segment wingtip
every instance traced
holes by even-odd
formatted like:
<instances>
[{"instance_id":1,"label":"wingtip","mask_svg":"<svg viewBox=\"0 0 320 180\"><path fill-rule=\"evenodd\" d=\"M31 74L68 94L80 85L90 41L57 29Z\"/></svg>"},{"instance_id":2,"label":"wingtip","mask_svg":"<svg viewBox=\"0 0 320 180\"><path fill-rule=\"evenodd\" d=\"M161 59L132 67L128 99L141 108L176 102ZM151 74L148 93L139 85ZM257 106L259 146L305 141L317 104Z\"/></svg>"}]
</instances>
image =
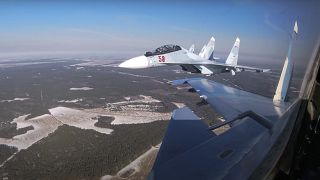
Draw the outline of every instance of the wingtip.
<instances>
[{"instance_id":1,"label":"wingtip","mask_svg":"<svg viewBox=\"0 0 320 180\"><path fill-rule=\"evenodd\" d=\"M270 69L263 69L262 72L270 72L272 70Z\"/></svg>"},{"instance_id":2,"label":"wingtip","mask_svg":"<svg viewBox=\"0 0 320 180\"><path fill-rule=\"evenodd\" d=\"M298 24L296 20L295 22L293 31L297 34L298 34Z\"/></svg>"}]
</instances>

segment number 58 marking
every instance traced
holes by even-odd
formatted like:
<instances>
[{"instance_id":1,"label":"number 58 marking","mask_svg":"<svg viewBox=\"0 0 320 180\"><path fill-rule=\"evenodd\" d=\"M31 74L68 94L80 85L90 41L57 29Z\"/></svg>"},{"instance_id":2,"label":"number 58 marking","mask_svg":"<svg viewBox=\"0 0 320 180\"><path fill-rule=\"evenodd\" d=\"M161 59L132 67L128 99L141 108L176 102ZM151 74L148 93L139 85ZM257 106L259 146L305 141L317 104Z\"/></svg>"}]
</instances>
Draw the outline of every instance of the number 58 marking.
<instances>
[{"instance_id":1,"label":"number 58 marking","mask_svg":"<svg viewBox=\"0 0 320 180\"><path fill-rule=\"evenodd\" d=\"M165 62L165 56L158 56L159 63L160 62Z\"/></svg>"}]
</instances>

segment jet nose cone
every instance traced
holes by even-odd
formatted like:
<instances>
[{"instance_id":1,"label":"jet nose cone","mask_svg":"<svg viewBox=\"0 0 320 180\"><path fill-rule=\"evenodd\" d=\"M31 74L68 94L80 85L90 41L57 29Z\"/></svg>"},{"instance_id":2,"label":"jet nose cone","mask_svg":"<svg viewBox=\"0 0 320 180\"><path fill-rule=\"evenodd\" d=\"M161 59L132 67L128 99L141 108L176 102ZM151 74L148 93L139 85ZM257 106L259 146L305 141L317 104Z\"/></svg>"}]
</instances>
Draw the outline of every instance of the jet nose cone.
<instances>
[{"instance_id":1,"label":"jet nose cone","mask_svg":"<svg viewBox=\"0 0 320 180\"><path fill-rule=\"evenodd\" d=\"M117 67L125 68L134 69L145 68L149 67L149 65L147 57L143 56L137 56L139 57L132 58L118 65L120 66Z\"/></svg>"}]
</instances>

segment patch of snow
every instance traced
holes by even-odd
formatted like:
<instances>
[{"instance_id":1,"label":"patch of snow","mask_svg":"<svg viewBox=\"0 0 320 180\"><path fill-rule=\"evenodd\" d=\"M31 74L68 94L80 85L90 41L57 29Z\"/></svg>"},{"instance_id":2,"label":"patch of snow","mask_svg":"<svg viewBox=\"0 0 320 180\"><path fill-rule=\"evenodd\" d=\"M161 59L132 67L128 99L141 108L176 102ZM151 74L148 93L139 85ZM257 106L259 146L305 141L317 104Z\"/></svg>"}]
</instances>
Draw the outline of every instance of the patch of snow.
<instances>
[{"instance_id":1,"label":"patch of snow","mask_svg":"<svg viewBox=\"0 0 320 180\"><path fill-rule=\"evenodd\" d=\"M157 121L165 120L169 120L171 116L171 113L166 113L148 112L129 111L125 113L123 112L125 111L120 111L122 115L114 113L113 116L115 118L111 123L112 125L129 124L138 124L149 123Z\"/></svg>"},{"instance_id":2,"label":"patch of snow","mask_svg":"<svg viewBox=\"0 0 320 180\"><path fill-rule=\"evenodd\" d=\"M82 90L86 91L89 90L93 90L93 88L87 87L83 87L79 88L70 88L71 91L77 91Z\"/></svg>"},{"instance_id":3,"label":"patch of snow","mask_svg":"<svg viewBox=\"0 0 320 180\"><path fill-rule=\"evenodd\" d=\"M152 98L151 96L139 95L138 97L140 98L136 100L130 100L133 98L129 97L125 97L126 101L122 101L114 103L108 103L111 104L115 105L124 104L128 104L128 102L133 103L157 103L162 101Z\"/></svg>"},{"instance_id":4,"label":"patch of snow","mask_svg":"<svg viewBox=\"0 0 320 180\"><path fill-rule=\"evenodd\" d=\"M118 71L117 73L122 75L126 75L131 76L138 77L142 78L140 77L145 78L155 78L155 77L143 75L134 74L130 73L122 72Z\"/></svg>"},{"instance_id":5,"label":"patch of snow","mask_svg":"<svg viewBox=\"0 0 320 180\"><path fill-rule=\"evenodd\" d=\"M0 102L8 102L19 101L23 101L31 99L29 98L15 98L11 100L1 100Z\"/></svg>"},{"instance_id":6,"label":"patch of snow","mask_svg":"<svg viewBox=\"0 0 320 180\"><path fill-rule=\"evenodd\" d=\"M153 109L160 106L153 104L162 102L149 96L140 95L134 99L131 97L125 97L126 101L111 103L111 108L105 108L87 109L81 110L64 107L58 107L49 109L50 114L46 114L27 120L25 119L29 114L15 118L12 122L17 124L17 129L23 128L31 126L35 129L28 131L24 134L17 135L12 138L0 138L0 144L17 147L19 151L22 149L26 149L38 141L46 137L51 133L58 129L58 127L64 124L82 129L91 129L103 134L110 134L114 131L112 129L96 127L94 124L99 121L95 117L102 116L110 116L116 118L110 123L115 125L122 124L132 124L149 123L161 120L169 120L171 116L171 113L163 113L155 112ZM112 106L120 106L122 110L116 111L112 110ZM74 102L79 99L74 100L64 100L64 102Z\"/></svg>"},{"instance_id":7,"label":"patch of snow","mask_svg":"<svg viewBox=\"0 0 320 180\"><path fill-rule=\"evenodd\" d=\"M55 108L49 109L49 111L55 118L61 122L61 123L80 128L81 129L91 129L101 133L108 134L110 134L113 130L111 129L97 127L93 125L99 120L93 120L92 118L99 116L99 114L86 112L84 111L69 108L63 107L57 107Z\"/></svg>"},{"instance_id":8,"label":"patch of snow","mask_svg":"<svg viewBox=\"0 0 320 180\"><path fill-rule=\"evenodd\" d=\"M64 103L74 103L83 101L83 99L81 98L76 98L78 99L68 100L61 100L57 102Z\"/></svg>"},{"instance_id":9,"label":"patch of snow","mask_svg":"<svg viewBox=\"0 0 320 180\"><path fill-rule=\"evenodd\" d=\"M95 60L91 59L89 60L88 60L85 62L77 64L71 65L69 65L74 67L78 66L93 67L97 66L104 67L117 67L117 64L111 62L114 60Z\"/></svg>"},{"instance_id":10,"label":"patch of snow","mask_svg":"<svg viewBox=\"0 0 320 180\"><path fill-rule=\"evenodd\" d=\"M186 106L184 103L172 102L177 108L181 108Z\"/></svg>"},{"instance_id":11,"label":"patch of snow","mask_svg":"<svg viewBox=\"0 0 320 180\"><path fill-rule=\"evenodd\" d=\"M173 72L175 72L177 74L179 74L183 72L180 70L173 70Z\"/></svg>"},{"instance_id":12,"label":"patch of snow","mask_svg":"<svg viewBox=\"0 0 320 180\"><path fill-rule=\"evenodd\" d=\"M176 89L180 90L184 90L192 88L189 86L183 86L185 87L176 86Z\"/></svg>"},{"instance_id":13,"label":"patch of snow","mask_svg":"<svg viewBox=\"0 0 320 180\"><path fill-rule=\"evenodd\" d=\"M157 80L153 80L153 82L156 82L162 84L166 84L164 82Z\"/></svg>"},{"instance_id":14,"label":"patch of snow","mask_svg":"<svg viewBox=\"0 0 320 180\"><path fill-rule=\"evenodd\" d=\"M32 65L45 64L49 64L54 62L45 62L39 61L37 62L23 62L7 63L0 63L0 67L3 68L8 68L21 66ZM66 62L64 61L55 61L55 63Z\"/></svg>"},{"instance_id":15,"label":"patch of snow","mask_svg":"<svg viewBox=\"0 0 320 180\"><path fill-rule=\"evenodd\" d=\"M71 126L77 127L83 129L91 129L104 134L109 134L114 130L110 129L97 127L93 125L99 120L93 120L92 118L99 116L101 114L91 113L74 109L63 107L56 107L49 110L51 114L45 114L28 120L24 119L30 114L24 115L16 118L11 122L17 124L17 129L24 128L32 125L34 129L28 131L24 134L21 134L9 139L7 138L0 138L0 144L5 144L9 146L13 146L19 148L17 150L26 149L36 142L46 137L51 133L55 131L58 127L64 124Z\"/></svg>"},{"instance_id":16,"label":"patch of snow","mask_svg":"<svg viewBox=\"0 0 320 180\"><path fill-rule=\"evenodd\" d=\"M84 67L76 67L77 71L78 70L84 69Z\"/></svg>"},{"instance_id":17,"label":"patch of snow","mask_svg":"<svg viewBox=\"0 0 320 180\"><path fill-rule=\"evenodd\" d=\"M153 103L157 103L162 102L149 96L139 95L138 97L139 99L132 100L134 97L123 97L127 100L113 103L108 103L106 108L104 109L99 108L95 109L89 109L84 111L95 112L93 113L103 114L107 116L111 116L115 118L111 123L112 125L127 124L138 124L155 122L156 121L169 120L171 116L171 112L169 113L163 113L155 112L157 108L162 107Z\"/></svg>"},{"instance_id":18,"label":"patch of snow","mask_svg":"<svg viewBox=\"0 0 320 180\"><path fill-rule=\"evenodd\" d=\"M102 179L99 180L112 180L114 176L108 175L106 175L100 178Z\"/></svg>"},{"instance_id":19,"label":"patch of snow","mask_svg":"<svg viewBox=\"0 0 320 180\"><path fill-rule=\"evenodd\" d=\"M18 150L25 149L26 149L36 142L46 137L51 133L55 131L62 123L58 121L52 116L48 114L44 114L46 115L39 116L31 119L25 120L25 118L29 115L24 115L14 119L13 122L18 124L17 125L17 129L22 128L30 126L33 126L34 129L28 131L24 134L17 135L10 139L4 138L0 138L0 144L5 144L9 146L13 146L18 148Z\"/></svg>"}]
</instances>

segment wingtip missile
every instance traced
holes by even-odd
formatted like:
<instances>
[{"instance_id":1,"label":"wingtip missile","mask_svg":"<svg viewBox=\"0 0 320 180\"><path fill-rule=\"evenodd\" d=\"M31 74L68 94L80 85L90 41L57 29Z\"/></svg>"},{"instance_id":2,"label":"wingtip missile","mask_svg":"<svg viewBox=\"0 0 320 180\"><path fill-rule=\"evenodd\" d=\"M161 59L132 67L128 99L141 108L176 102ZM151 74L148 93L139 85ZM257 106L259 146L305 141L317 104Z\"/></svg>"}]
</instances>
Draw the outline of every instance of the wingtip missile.
<instances>
[{"instance_id":1,"label":"wingtip missile","mask_svg":"<svg viewBox=\"0 0 320 180\"><path fill-rule=\"evenodd\" d=\"M295 23L293 31L297 34L298 34L298 24L296 20Z\"/></svg>"}]
</instances>

